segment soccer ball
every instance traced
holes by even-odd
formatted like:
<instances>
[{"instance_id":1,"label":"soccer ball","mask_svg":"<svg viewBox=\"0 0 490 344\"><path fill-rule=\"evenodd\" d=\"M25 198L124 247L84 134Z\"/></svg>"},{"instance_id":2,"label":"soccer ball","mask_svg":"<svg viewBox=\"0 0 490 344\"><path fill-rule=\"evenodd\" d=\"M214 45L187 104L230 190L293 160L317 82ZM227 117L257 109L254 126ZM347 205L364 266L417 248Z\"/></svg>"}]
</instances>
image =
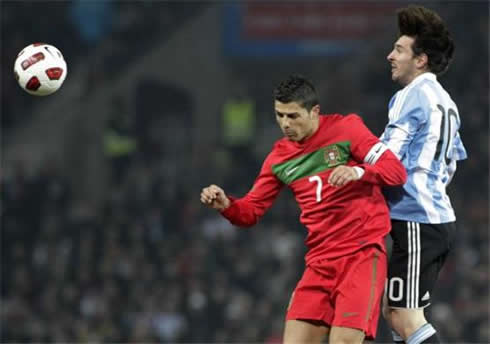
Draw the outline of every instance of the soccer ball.
<instances>
[{"instance_id":1,"label":"soccer ball","mask_svg":"<svg viewBox=\"0 0 490 344\"><path fill-rule=\"evenodd\" d=\"M30 94L40 96L45 96L53 93L59 89L65 80L67 73L67 66L62 54L57 48L51 45L43 43L34 43L24 48L17 56L14 66L14 75L22 89Z\"/></svg>"}]
</instances>

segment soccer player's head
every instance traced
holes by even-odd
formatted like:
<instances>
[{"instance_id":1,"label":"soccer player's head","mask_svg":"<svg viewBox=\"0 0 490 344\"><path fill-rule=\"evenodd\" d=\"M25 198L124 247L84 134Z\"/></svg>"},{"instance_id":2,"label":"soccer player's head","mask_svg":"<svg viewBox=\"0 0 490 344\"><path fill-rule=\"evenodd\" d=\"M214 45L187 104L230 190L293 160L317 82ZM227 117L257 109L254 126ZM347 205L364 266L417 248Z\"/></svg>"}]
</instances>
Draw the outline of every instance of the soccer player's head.
<instances>
[{"instance_id":1,"label":"soccer player's head","mask_svg":"<svg viewBox=\"0 0 490 344\"><path fill-rule=\"evenodd\" d=\"M423 7L412 5L398 10L398 26L399 30L398 39L395 43L394 48L387 57L392 67L392 79L403 85L410 83L415 77L425 72L431 72L437 75L443 74L448 68L454 52L454 43L445 24L438 14L433 11Z\"/></svg>"},{"instance_id":2,"label":"soccer player's head","mask_svg":"<svg viewBox=\"0 0 490 344\"><path fill-rule=\"evenodd\" d=\"M301 75L291 75L277 86L274 91L275 109L276 119L283 133L289 140L296 141L301 141L309 137L315 132L318 127L320 108L316 91L312 83Z\"/></svg>"}]
</instances>

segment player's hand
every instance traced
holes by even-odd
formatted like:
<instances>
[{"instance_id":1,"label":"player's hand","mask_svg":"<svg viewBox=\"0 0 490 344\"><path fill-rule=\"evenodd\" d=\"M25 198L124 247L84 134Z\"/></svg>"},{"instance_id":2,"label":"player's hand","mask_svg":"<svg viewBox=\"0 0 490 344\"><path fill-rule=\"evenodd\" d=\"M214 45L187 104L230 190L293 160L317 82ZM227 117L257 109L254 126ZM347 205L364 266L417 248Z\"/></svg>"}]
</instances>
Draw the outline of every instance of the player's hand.
<instances>
[{"instance_id":1,"label":"player's hand","mask_svg":"<svg viewBox=\"0 0 490 344\"><path fill-rule=\"evenodd\" d=\"M338 187L343 186L352 181L358 180L360 178L359 177L356 171L353 167L343 165L341 166L337 166L331 173L328 179L328 183L332 185L332 186L336 186Z\"/></svg>"},{"instance_id":2,"label":"player's hand","mask_svg":"<svg viewBox=\"0 0 490 344\"><path fill-rule=\"evenodd\" d=\"M206 205L210 207L219 211L222 211L229 207L231 202L228 198L223 190L218 186L213 184L209 186L204 188L203 187L200 197L201 202Z\"/></svg>"}]
</instances>

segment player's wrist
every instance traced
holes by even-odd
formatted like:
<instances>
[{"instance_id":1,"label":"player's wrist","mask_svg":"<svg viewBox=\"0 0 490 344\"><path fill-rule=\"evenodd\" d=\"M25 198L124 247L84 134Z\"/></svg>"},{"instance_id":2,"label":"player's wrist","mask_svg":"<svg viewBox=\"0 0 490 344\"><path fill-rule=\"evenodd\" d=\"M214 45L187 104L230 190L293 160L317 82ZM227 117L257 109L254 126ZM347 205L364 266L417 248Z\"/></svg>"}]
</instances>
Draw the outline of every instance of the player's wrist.
<instances>
[{"instance_id":1,"label":"player's wrist","mask_svg":"<svg viewBox=\"0 0 490 344\"><path fill-rule=\"evenodd\" d=\"M219 208L218 207L218 211L223 212L227 210L231 205L231 201L230 199L226 197L223 203L223 206Z\"/></svg>"},{"instance_id":2,"label":"player's wrist","mask_svg":"<svg viewBox=\"0 0 490 344\"><path fill-rule=\"evenodd\" d=\"M365 171L362 167L356 166L353 167L353 168L356 173L358 181L360 179L361 179L365 172Z\"/></svg>"}]
</instances>

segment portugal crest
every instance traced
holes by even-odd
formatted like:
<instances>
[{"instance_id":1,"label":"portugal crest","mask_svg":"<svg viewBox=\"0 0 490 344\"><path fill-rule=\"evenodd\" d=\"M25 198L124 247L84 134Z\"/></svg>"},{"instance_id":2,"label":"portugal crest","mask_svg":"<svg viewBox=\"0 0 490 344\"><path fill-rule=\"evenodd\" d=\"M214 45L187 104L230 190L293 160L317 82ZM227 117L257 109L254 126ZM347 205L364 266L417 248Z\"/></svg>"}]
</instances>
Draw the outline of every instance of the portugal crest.
<instances>
[{"instance_id":1,"label":"portugal crest","mask_svg":"<svg viewBox=\"0 0 490 344\"><path fill-rule=\"evenodd\" d=\"M326 163L330 166L332 166L336 165L340 163L340 153L338 148L336 145L332 145L325 148L325 152L324 155Z\"/></svg>"}]
</instances>

